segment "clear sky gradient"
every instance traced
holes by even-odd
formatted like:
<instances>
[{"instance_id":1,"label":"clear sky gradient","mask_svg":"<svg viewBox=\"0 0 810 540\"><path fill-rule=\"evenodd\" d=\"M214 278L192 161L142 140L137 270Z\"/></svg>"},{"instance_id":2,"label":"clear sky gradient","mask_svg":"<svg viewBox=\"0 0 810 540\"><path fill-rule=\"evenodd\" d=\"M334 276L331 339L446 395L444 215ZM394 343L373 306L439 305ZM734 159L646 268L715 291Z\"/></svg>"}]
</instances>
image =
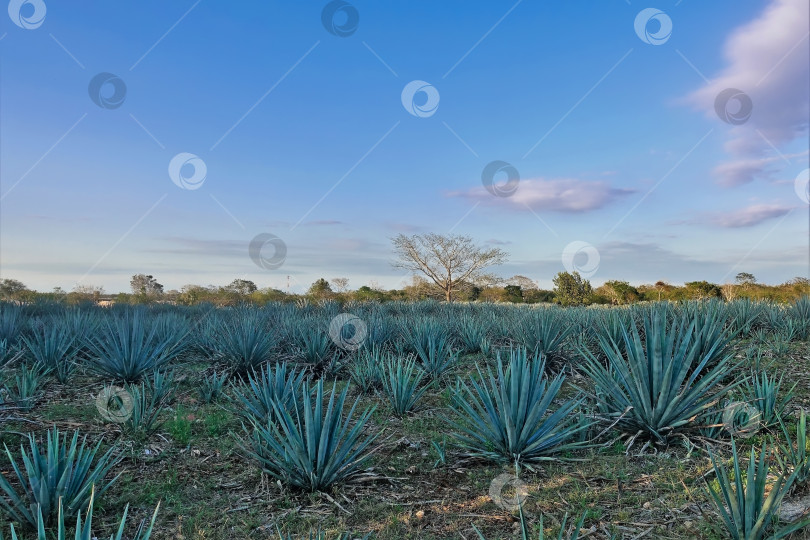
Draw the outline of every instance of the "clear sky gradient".
<instances>
[{"instance_id":1,"label":"clear sky gradient","mask_svg":"<svg viewBox=\"0 0 810 540\"><path fill-rule=\"evenodd\" d=\"M583 268L595 285L609 279L729 282L741 270L772 284L808 274L808 212L806 185L810 83L808 0L624 1L351 1L324 22L325 2L101 1L12 0L8 16L0 16L0 277L18 279L38 290L102 284L108 292L127 290L132 273L149 273L171 290L188 283L225 285L235 278L253 279L257 285L302 290L317 278L349 277L351 289L374 281L385 287L400 287L408 276L391 267L391 236L424 232L463 234L509 252L509 262L496 270L504 277L522 273L548 288L556 271ZM482 169L495 159L510 163L521 177L512 196L495 196L482 186ZM169 163L180 153L196 154L207 170L203 181L184 189L170 178ZM260 252L274 268L260 268L249 255L250 240L264 232L280 237L288 251L281 262L271 246ZM435 108L424 91L414 95L417 117L403 106L402 91L412 81L426 81L439 101ZM89 86L98 73L113 73L126 87L125 93L108 81L91 98ZM745 94L727 103L725 122L716 111L717 96L731 87ZM661 11L637 32L633 22L646 7ZM196 172L189 163L179 170L187 180Z\"/></svg>"}]
</instances>

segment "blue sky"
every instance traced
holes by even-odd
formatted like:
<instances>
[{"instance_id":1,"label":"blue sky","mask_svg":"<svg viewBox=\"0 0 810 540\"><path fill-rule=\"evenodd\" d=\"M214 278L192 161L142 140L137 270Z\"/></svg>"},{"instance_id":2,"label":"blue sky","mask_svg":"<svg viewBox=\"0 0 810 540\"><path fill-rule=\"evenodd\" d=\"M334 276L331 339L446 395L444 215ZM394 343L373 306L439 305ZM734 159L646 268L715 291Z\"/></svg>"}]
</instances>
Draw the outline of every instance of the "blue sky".
<instances>
[{"instance_id":1,"label":"blue sky","mask_svg":"<svg viewBox=\"0 0 810 540\"><path fill-rule=\"evenodd\" d=\"M400 287L407 277L391 266L391 236L427 232L463 234L509 252L509 262L496 270L503 278L521 273L549 288L555 272L580 268L596 284L612 278L643 282L728 281L744 270L769 283L808 275L808 209L801 176L808 167L808 8L806 0L641 2L637 0L520 2L405 1L344 3L332 20L339 30L352 9L360 19L350 36L333 35L321 21L326 2L232 3L211 1L69 2L12 0L10 10L23 18L0 17L0 197L0 274L41 290L85 284L103 285L108 292L127 290L132 273L151 273L170 290L188 283L224 285L239 276L265 286L302 290L319 277L349 277L351 289L374 281L384 287ZM512 196L494 196L482 186L482 169L495 159L512 164L521 178ZM260 268L247 253L250 240L263 232L279 236L288 249L278 268ZM194 154L205 164L206 176L196 189L182 189L169 176L169 163L180 153ZM113 109L96 105L87 88L98 73L112 73L127 86L121 105ZM735 125L719 119L715 97L728 87L741 90L754 106L749 117ZM439 96L438 107L419 118L402 104L402 90L414 80L428 82ZM646 43L633 27L638 13L653 7L673 24L660 44ZM641 26L654 37L659 34L659 17ZM111 97L113 85L101 85L102 100ZM180 170L188 178L195 170L188 165Z\"/></svg>"}]
</instances>

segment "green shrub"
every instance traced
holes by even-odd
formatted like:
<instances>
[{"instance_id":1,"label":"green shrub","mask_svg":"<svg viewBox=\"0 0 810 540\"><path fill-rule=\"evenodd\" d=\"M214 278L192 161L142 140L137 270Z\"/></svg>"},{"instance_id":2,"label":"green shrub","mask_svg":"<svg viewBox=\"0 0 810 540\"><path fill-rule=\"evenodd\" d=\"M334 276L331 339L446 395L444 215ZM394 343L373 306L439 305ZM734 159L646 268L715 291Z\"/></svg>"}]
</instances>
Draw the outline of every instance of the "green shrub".
<instances>
[{"instance_id":1,"label":"green shrub","mask_svg":"<svg viewBox=\"0 0 810 540\"><path fill-rule=\"evenodd\" d=\"M178 407L173 419L167 423L168 431L173 439L179 444L183 446L188 445L191 439L192 433L192 424L190 419L189 421L189 413L182 407Z\"/></svg>"}]
</instances>

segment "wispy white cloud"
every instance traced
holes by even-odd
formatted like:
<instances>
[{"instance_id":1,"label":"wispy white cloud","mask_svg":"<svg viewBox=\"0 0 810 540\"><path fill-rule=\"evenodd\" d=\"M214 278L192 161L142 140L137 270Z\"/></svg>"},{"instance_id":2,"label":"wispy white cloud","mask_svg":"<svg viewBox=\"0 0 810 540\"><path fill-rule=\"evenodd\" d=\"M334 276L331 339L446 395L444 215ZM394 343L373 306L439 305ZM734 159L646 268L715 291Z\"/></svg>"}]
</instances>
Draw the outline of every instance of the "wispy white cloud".
<instances>
[{"instance_id":1,"label":"wispy white cloud","mask_svg":"<svg viewBox=\"0 0 810 540\"><path fill-rule=\"evenodd\" d=\"M807 156L808 151L780 156L775 156L748 158L743 158L725 162L717 166L712 171L720 184L729 187L740 185L750 182L755 178L766 179L770 179L778 170L778 165L783 164L785 159Z\"/></svg>"},{"instance_id":2,"label":"wispy white cloud","mask_svg":"<svg viewBox=\"0 0 810 540\"><path fill-rule=\"evenodd\" d=\"M736 210L725 212L720 212L708 217L712 224L727 228L738 228L755 226L767 221L784 216L791 211L793 207L776 204L757 204Z\"/></svg>"},{"instance_id":3,"label":"wispy white cloud","mask_svg":"<svg viewBox=\"0 0 810 540\"><path fill-rule=\"evenodd\" d=\"M782 217L789 213L795 206L773 203L759 203L736 209L710 212L696 213L691 217L670 222L669 225L695 225L712 226L726 228L741 228L752 227L771 220Z\"/></svg>"},{"instance_id":4,"label":"wispy white cloud","mask_svg":"<svg viewBox=\"0 0 810 540\"><path fill-rule=\"evenodd\" d=\"M808 52L808 11L807 0L772 0L757 18L734 31L726 41L724 53L728 65L704 86L688 96L687 100L716 119L715 100L722 91L731 88L739 89L750 97L753 107L750 118L743 124L730 127L725 148L732 159L713 170L722 185L734 186L750 182L768 172L774 164L773 149L807 134L810 117L810 56Z\"/></svg>"},{"instance_id":5,"label":"wispy white cloud","mask_svg":"<svg viewBox=\"0 0 810 540\"><path fill-rule=\"evenodd\" d=\"M325 226L340 225L344 222L337 220L316 220L314 221L306 222L302 225L309 226Z\"/></svg>"},{"instance_id":6,"label":"wispy white cloud","mask_svg":"<svg viewBox=\"0 0 810 540\"><path fill-rule=\"evenodd\" d=\"M510 197L496 197L482 186L463 191L448 192L446 196L462 198L488 205L523 211L540 210L569 213L581 213L600 209L621 198L635 192L631 189L615 188L605 181L585 181L570 178L556 179L521 179L517 191Z\"/></svg>"}]
</instances>

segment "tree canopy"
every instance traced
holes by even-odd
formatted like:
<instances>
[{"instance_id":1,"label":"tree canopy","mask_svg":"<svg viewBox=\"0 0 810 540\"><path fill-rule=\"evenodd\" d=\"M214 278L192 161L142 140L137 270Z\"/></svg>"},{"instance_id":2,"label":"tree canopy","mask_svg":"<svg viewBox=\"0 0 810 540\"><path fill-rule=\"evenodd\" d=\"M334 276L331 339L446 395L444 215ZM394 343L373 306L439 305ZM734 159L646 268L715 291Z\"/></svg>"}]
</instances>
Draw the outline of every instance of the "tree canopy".
<instances>
[{"instance_id":1,"label":"tree canopy","mask_svg":"<svg viewBox=\"0 0 810 540\"><path fill-rule=\"evenodd\" d=\"M141 274L137 274L132 276L130 283L133 294L145 296L157 296L163 293L163 286L151 275Z\"/></svg>"},{"instance_id":2,"label":"tree canopy","mask_svg":"<svg viewBox=\"0 0 810 540\"><path fill-rule=\"evenodd\" d=\"M565 272L558 273L553 279L555 297L556 301L562 305L581 305L585 303L588 297L592 292L592 288L590 282L582 278L578 272L574 271L573 273Z\"/></svg>"},{"instance_id":3,"label":"tree canopy","mask_svg":"<svg viewBox=\"0 0 810 540\"><path fill-rule=\"evenodd\" d=\"M409 270L426 276L443 294L446 301L453 302L454 296L464 284L472 284L487 277L484 269L505 262L508 254L497 248L483 248L476 245L470 237L458 235L444 235L429 233L427 234L407 236L401 234L392 239L397 260L393 263L395 267Z\"/></svg>"}]
</instances>

